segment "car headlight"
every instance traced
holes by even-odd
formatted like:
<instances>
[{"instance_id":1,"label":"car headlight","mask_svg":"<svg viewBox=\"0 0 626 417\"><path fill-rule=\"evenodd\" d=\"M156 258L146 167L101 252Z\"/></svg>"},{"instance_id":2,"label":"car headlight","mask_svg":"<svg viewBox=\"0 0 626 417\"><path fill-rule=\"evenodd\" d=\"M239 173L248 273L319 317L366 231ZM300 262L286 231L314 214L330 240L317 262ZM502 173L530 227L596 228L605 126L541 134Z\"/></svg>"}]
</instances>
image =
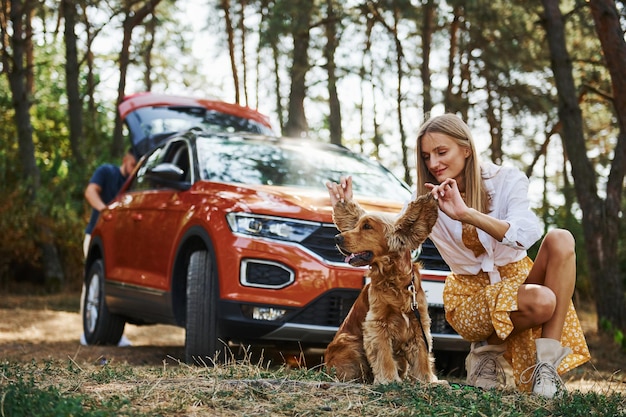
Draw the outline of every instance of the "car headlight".
<instances>
[{"instance_id":1,"label":"car headlight","mask_svg":"<svg viewBox=\"0 0 626 417\"><path fill-rule=\"evenodd\" d=\"M237 212L231 212L226 215L230 228L233 232L258 237L295 242L301 242L317 230L322 225L319 223L293 220L289 219L266 216Z\"/></svg>"}]
</instances>

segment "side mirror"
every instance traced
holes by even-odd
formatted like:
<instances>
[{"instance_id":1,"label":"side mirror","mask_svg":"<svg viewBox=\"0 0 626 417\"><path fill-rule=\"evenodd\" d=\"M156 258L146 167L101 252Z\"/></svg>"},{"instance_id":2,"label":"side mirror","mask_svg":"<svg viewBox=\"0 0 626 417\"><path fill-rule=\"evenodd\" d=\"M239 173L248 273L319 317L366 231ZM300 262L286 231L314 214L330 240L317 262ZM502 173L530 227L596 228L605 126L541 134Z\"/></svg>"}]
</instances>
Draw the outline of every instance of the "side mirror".
<instances>
[{"instance_id":1,"label":"side mirror","mask_svg":"<svg viewBox=\"0 0 626 417\"><path fill-rule=\"evenodd\" d=\"M187 190L191 187L191 183L187 181L183 181L185 173L181 168L171 163L161 163L150 169L145 173L145 178L153 183L167 188L171 188L183 191Z\"/></svg>"}]
</instances>

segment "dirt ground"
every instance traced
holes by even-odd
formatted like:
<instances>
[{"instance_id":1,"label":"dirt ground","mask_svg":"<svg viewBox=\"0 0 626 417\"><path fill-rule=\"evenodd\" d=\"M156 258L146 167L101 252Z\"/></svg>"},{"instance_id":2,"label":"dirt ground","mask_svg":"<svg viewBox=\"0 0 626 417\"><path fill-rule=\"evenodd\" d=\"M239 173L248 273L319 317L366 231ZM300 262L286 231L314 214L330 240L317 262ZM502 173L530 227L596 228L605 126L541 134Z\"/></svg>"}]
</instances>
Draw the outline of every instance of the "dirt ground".
<instances>
[{"instance_id":1,"label":"dirt ground","mask_svg":"<svg viewBox=\"0 0 626 417\"><path fill-rule=\"evenodd\" d=\"M0 360L24 361L71 360L77 363L127 363L131 365L159 366L165 362L172 366L183 358L184 330L173 326L141 326L127 325L125 334L132 343L131 347L116 347L82 346L79 342L81 331L81 321L78 311L78 294L51 296L0 296ZM590 362L562 376L570 390L595 391L601 393L626 392L626 354L608 336L598 333L595 314L589 309L577 309L593 356ZM273 364L286 363L293 366L296 360L293 353L275 352L263 352L264 358L273 358ZM298 361L310 367L320 364L322 351L307 351L304 359Z\"/></svg>"}]
</instances>

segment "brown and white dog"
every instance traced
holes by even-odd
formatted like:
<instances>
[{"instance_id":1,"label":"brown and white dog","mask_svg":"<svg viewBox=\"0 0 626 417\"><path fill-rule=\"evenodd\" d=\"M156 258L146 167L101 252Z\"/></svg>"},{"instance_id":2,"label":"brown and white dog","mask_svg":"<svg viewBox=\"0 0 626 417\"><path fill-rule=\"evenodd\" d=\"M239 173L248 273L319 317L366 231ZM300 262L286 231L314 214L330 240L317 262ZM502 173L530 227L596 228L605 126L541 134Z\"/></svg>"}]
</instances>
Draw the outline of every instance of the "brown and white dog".
<instances>
[{"instance_id":1,"label":"brown and white dog","mask_svg":"<svg viewBox=\"0 0 626 417\"><path fill-rule=\"evenodd\" d=\"M324 354L326 369L342 381L358 381L379 384L409 379L435 383L434 362L431 350L430 320L426 297L421 285L419 265L413 263L411 252L422 244L429 234L437 219L437 204L430 195L424 195L409 203L404 213L396 220L393 216L384 214L368 214L355 202L339 202L334 206L333 219L340 232L335 238L338 249L347 256L346 261L355 266L369 266L370 283L366 284Z\"/></svg>"}]
</instances>

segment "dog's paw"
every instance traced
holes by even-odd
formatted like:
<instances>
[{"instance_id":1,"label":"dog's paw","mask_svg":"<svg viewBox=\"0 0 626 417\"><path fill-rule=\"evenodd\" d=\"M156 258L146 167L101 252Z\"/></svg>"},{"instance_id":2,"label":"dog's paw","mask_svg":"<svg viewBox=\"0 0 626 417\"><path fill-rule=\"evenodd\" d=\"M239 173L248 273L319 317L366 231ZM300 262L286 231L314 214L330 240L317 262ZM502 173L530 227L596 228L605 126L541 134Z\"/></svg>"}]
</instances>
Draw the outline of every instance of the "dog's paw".
<instances>
[{"instance_id":1,"label":"dog's paw","mask_svg":"<svg viewBox=\"0 0 626 417\"><path fill-rule=\"evenodd\" d=\"M433 376L433 377L430 382L430 383L439 385L450 386L449 382L446 380L440 379L439 380L437 376Z\"/></svg>"},{"instance_id":2,"label":"dog's paw","mask_svg":"<svg viewBox=\"0 0 626 417\"><path fill-rule=\"evenodd\" d=\"M395 382L400 383L402 382L401 378L397 375L394 377L385 377L381 376L375 377L374 381L374 385L383 385L390 384Z\"/></svg>"}]
</instances>

